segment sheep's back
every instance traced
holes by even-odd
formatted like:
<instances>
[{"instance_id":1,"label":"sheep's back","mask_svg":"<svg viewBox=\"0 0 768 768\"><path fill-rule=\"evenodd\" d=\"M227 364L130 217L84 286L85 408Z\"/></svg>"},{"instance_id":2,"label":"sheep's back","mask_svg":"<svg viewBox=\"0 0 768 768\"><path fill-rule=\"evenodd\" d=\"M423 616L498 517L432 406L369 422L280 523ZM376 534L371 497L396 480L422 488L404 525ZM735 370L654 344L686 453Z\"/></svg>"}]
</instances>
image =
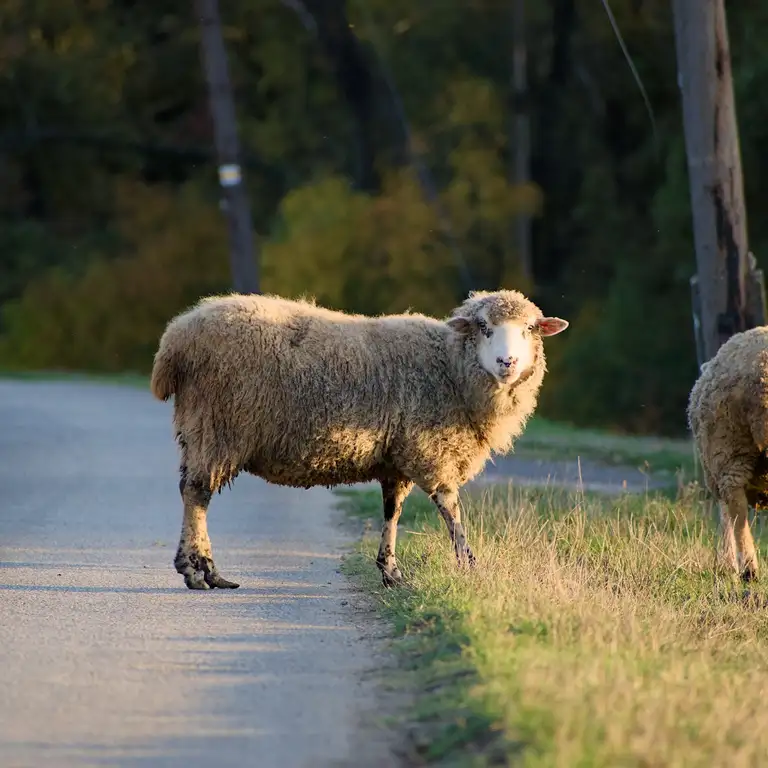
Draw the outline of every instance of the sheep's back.
<instances>
[{"instance_id":1,"label":"sheep's back","mask_svg":"<svg viewBox=\"0 0 768 768\"><path fill-rule=\"evenodd\" d=\"M223 466L225 475L243 467L274 482L303 485L364 481L378 476L389 459L389 450L427 398L445 394L429 369L442 333L439 322L417 317L368 318L337 313L303 303L252 297L236 297L203 303L188 317L191 362L182 392L177 394L177 428L197 440L200 457L207 468Z\"/></svg>"}]
</instances>

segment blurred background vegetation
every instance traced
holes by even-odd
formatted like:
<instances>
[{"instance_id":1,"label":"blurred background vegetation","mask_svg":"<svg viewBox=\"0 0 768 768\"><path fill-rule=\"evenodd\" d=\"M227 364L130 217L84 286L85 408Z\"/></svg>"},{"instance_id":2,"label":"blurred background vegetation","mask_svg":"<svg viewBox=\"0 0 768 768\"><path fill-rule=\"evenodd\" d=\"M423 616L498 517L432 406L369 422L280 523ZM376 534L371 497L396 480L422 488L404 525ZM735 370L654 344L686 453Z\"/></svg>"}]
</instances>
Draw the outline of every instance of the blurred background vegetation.
<instances>
[{"instance_id":1,"label":"blurred background vegetation","mask_svg":"<svg viewBox=\"0 0 768 768\"><path fill-rule=\"evenodd\" d=\"M539 0L526 3L532 184L510 184L513 148L512 31L510 0L226 0L221 7L262 271L262 290L293 296L312 293L324 305L368 313L414 309L444 315L464 294L456 251L470 268L472 288L519 287L546 311L572 320L570 331L549 343L550 374L543 391L540 413L554 419L630 432L673 434L685 431L684 408L696 371L688 281L695 268L671 10L669 0L612 0L611 5L655 110L658 140L600 1ZM219 201L208 100L200 59L198 24L190 0L3 0L0 20L0 368L146 372L167 319L205 294L229 290L228 239ZM728 13L752 249L763 266L768 249L768 174L757 172L768 153L768 101L754 96L768 91L768 3L730 3ZM533 277L528 281L516 252L513 219L522 212L533 216ZM439 206L426 199L418 176L427 168ZM456 248L439 224L438 207L449 222Z\"/></svg>"}]
</instances>

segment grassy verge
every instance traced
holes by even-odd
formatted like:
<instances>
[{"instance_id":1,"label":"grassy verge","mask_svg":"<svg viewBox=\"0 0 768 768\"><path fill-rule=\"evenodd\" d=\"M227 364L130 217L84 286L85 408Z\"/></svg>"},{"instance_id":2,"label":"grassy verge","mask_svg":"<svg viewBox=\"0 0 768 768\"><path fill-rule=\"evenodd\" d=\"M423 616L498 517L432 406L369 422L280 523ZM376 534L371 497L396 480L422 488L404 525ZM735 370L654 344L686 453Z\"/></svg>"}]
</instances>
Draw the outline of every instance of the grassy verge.
<instances>
[{"instance_id":1,"label":"grassy verge","mask_svg":"<svg viewBox=\"0 0 768 768\"><path fill-rule=\"evenodd\" d=\"M56 381L89 382L130 386L145 389L149 387L149 376L145 375L127 372L123 373L103 374L79 372L57 371L27 371L10 369L6 370L0 369L0 379L9 379L33 381Z\"/></svg>"},{"instance_id":2,"label":"grassy verge","mask_svg":"<svg viewBox=\"0 0 768 768\"><path fill-rule=\"evenodd\" d=\"M677 499L628 496L617 500L550 490L490 490L464 505L472 542L480 564L472 574L456 570L445 531L438 527L426 497L413 495L403 516L398 554L407 585L390 591L381 588L374 563L376 535L364 538L357 553L344 561L347 573L373 594L384 615L393 623L404 678L417 694L406 730L409 755L414 763L449 765L605 766L744 766L761 764L768 751L768 714L763 693L768 687L768 590L759 582L749 596L714 564L716 524L696 492ZM350 514L379 521L379 494L353 491L342 494L341 503ZM765 539L758 539L765 559Z\"/></svg>"},{"instance_id":3,"label":"grassy verge","mask_svg":"<svg viewBox=\"0 0 768 768\"><path fill-rule=\"evenodd\" d=\"M583 429L534 417L529 423L525 432L516 443L515 450L517 455L547 459L562 459L563 455L576 456L611 465L642 467L655 474L675 474L681 469L688 478L694 476L694 459L690 440L613 434L596 430Z\"/></svg>"}]
</instances>

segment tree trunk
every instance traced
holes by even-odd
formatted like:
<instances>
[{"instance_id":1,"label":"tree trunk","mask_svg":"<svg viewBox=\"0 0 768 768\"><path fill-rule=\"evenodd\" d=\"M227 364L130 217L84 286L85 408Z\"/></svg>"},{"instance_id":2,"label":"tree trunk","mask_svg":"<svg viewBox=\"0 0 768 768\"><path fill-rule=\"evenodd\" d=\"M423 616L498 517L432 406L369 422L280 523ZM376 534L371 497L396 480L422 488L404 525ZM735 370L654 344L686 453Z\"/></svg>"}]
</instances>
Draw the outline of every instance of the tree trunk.
<instances>
[{"instance_id":1,"label":"tree trunk","mask_svg":"<svg viewBox=\"0 0 768 768\"><path fill-rule=\"evenodd\" d=\"M697 270L697 286L700 317L695 319L700 327L703 362L712 358L723 343L733 334L747 329L764 320L764 310L759 304L750 308L748 301L748 286L761 278L750 266L748 254L747 225L725 10L723 0L674 0L676 46L684 122ZM752 295L762 295L761 291L753 286Z\"/></svg>"},{"instance_id":2,"label":"tree trunk","mask_svg":"<svg viewBox=\"0 0 768 768\"><path fill-rule=\"evenodd\" d=\"M533 111L535 142L532 148L532 176L542 189L547 199L547 207L553 210L569 210L575 203L575 174L582 174L577 165L570 161L564 168L560 150L558 128L563 119L565 98L574 64L572 53L572 43L576 28L576 13L575 0L553 0L550 24L551 46L549 69L545 79L537 88L540 94ZM545 217L531 222L532 237L538 257L537 268L538 290L557 283L571 253L570 239L562 231L562 226L556 227Z\"/></svg>"},{"instance_id":3,"label":"tree trunk","mask_svg":"<svg viewBox=\"0 0 768 768\"><path fill-rule=\"evenodd\" d=\"M222 204L228 219L230 242L230 260L234 290L241 293L259 293L259 280L249 202L243 180L234 104L220 22L217 0L196 0L196 10L201 28L201 42L203 63L209 91L209 97L219 169L219 178L222 189Z\"/></svg>"},{"instance_id":4,"label":"tree trunk","mask_svg":"<svg viewBox=\"0 0 768 768\"><path fill-rule=\"evenodd\" d=\"M525 185L530 183L530 122L528 112L527 58L525 19L525 0L512 0L512 34L513 42L512 65L512 98L514 117L514 125L512 133L513 143L512 182L517 185ZM526 291L531 291L534 286L533 264L531 245L531 224L530 215L520 214L515 217L514 227L515 235L514 239L521 275Z\"/></svg>"},{"instance_id":5,"label":"tree trunk","mask_svg":"<svg viewBox=\"0 0 768 768\"><path fill-rule=\"evenodd\" d=\"M439 198L437 187L427 166L413 149L411 138L411 128L399 93L391 73L372 45L369 57L355 34L350 31L344 0L283 0L284 3L300 14L305 27L312 26L334 67L339 85L356 116L362 141L361 157L370 159L371 167L363 177L378 180L374 162L380 162L383 168L389 165L410 165L414 171L424 196L436 212L441 233L453 255L462 287L466 292L472 288L472 278L452 230L451 224Z\"/></svg>"},{"instance_id":6,"label":"tree trunk","mask_svg":"<svg viewBox=\"0 0 768 768\"><path fill-rule=\"evenodd\" d=\"M339 87L354 117L357 137L357 186L363 190L372 192L379 190L380 180L377 164L405 163L407 159L406 139L399 125L396 109L383 79L378 77L373 63L350 26L344 0L304 0L299 4L313 21L318 39L332 68Z\"/></svg>"}]
</instances>

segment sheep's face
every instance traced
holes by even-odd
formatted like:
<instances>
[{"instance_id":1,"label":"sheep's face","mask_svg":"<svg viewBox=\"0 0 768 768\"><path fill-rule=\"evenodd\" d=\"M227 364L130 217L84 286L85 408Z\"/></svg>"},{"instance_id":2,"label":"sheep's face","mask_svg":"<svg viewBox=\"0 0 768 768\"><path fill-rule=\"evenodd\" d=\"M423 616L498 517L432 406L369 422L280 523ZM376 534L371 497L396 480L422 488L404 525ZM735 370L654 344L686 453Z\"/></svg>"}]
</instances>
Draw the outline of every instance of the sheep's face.
<instances>
[{"instance_id":1,"label":"sheep's face","mask_svg":"<svg viewBox=\"0 0 768 768\"><path fill-rule=\"evenodd\" d=\"M521 374L530 369L535 361L534 335L533 325L510 321L495 325L481 314L477 319L479 335L477 341L477 351L479 364L500 383L513 384L520 378Z\"/></svg>"},{"instance_id":2,"label":"sheep's face","mask_svg":"<svg viewBox=\"0 0 768 768\"><path fill-rule=\"evenodd\" d=\"M447 322L455 331L470 336L474 336L478 362L483 369L494 378L499 385L512 386L526 379L534 369L541 346L541 337L558 334L568 327L568 322L559 318L542 316L536 307L519 294L508 292L502 292L509 295L504 302L484 301L472 306L463 305L464 313L460 310Z\"/></svg>"}]
</instances>

